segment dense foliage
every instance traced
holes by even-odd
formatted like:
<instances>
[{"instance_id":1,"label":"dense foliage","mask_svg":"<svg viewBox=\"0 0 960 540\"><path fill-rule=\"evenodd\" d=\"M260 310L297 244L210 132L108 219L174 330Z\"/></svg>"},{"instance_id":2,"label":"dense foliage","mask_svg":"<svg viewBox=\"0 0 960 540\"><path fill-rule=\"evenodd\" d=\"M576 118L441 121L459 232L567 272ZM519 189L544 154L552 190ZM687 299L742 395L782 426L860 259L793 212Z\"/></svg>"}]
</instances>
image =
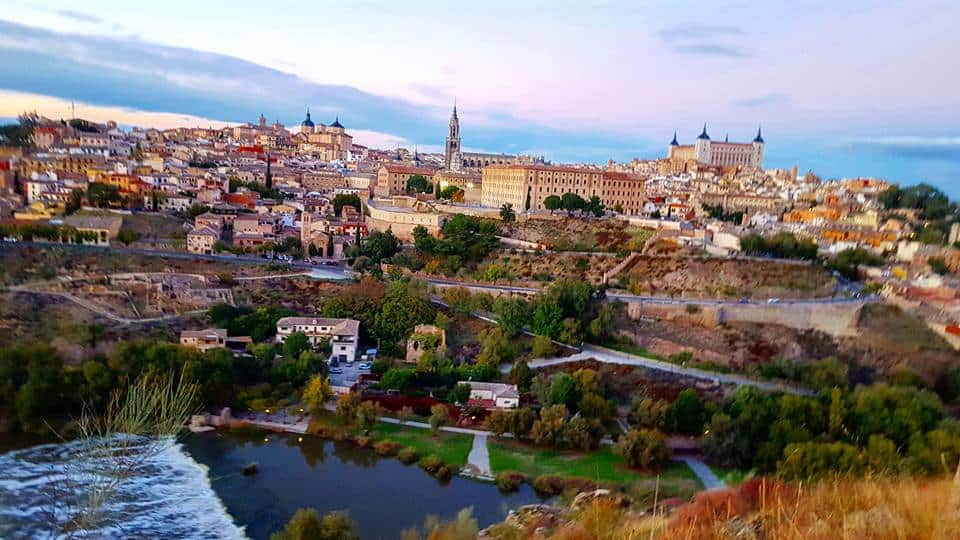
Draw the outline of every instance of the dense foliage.
<instances>
[{"instance_id":1,"label":"dense foliage","mask_svg":"<svg viewBox=\"0 0 960 540\"><path fill-rule=\"evenodd\" d=\"M817 245L809 239L797 239L794 234L787 232L780 232L769 238L755 234L745 235L740 241L742 251L748 255L765 256L793 259L813 260L817 259Z\"/></svg>"},{"instance_id":2,"label":"dense foliage","mask_svg":"<svg viewBox=\"0 0 960 540\"><path fill-rule=\"evenodd\" d=\"M726 401L707 426L704 450L715 464L728 467L755 468L762 472L776 471L788 478L803 478L841 472L860 473L868 471L925 474L954 470L960 457L960 422L944 418L940 401L934 393L907 386L879 385L860 387L848 393L838 387L813 397L763 393L753 388L741 388Z\"/></svg>"}]
</instances>

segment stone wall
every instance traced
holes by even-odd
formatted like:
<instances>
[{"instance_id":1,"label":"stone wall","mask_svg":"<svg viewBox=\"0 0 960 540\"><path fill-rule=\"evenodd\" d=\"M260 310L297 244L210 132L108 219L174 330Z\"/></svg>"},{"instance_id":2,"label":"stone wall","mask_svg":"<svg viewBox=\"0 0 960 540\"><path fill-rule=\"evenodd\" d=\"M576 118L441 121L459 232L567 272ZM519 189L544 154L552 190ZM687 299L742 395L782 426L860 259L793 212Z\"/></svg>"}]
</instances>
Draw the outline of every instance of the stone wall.
<instances>
[{"instance_id":1,"label":"stone wall","mask_svg":"<svg viewBox=\"0 0 960 540\"><path fill-rule=\"evenodd\" d=\"M727 322L744 322L764 324L774 324L801 330L818 330L835 337L852 336L857 335L857 323L863 302L838 303L791 303L769 304L726 304L720 305L646 302L637 300L626 302L628 315L634 319L648 317L695 324L711 329Z\"/></svg>"}]
</instances>

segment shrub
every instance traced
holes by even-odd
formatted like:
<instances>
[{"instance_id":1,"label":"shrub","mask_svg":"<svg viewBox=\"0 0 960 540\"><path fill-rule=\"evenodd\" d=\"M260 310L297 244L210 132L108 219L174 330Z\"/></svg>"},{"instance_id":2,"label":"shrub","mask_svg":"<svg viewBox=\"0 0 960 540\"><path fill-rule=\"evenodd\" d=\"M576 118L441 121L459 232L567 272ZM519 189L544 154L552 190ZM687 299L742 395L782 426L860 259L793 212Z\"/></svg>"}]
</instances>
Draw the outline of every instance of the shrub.
<instances>
[{"instance_id":1,"label":"shrub","mask_svg":"<svg viewBox=\"0 0 960 540\"><path fill-rule=\"evenodd\" d=\"M569 489L577 492L593 490L599 487L596 481L585 478L577 478L551 474L545 474L534 478L533 487L539 494L549 496L558 495Z\"/></svg>"},{"instance_id":2,"label":"shrub","mask_svg":"<svg viewBox=\"0 0 960 540\"><path fill-rule=\"evenodd\" d=\"M433 474L434 477L441 481L448 481L452 478L453 474L453 469L449 466L444 464L437 468L437 469Z\"/></svg>"},{"instance_id":3,"label":"shrub","mask_svg":"<svg viewBox=\"0 0 960 540\"><path fill-rule=\"evenodd\" d=\"M356 444L362 448L366 448L370 446L373 442L372 437L366 436L357 436L354 441Z\"/></svg>"},{"instance_id":4,"label":"shrub","mask_svg":"<svg viewBox=\"0 0 960 540\"><path fill-rule=\"evenodd\" d=\"M411 447L406 447L399 451L397 455L398 459L403 463L408 465L416 462L419 458L419 453L415 448Z\"/></svg>"},{"instance_id":5,"label":"shrub","mask_svg":"<svg viewBox=\"0 0 960 540\"><path fill-rule=\"evenodd\" d=\"M541 495L552 496L562 493L564 487L564 483L562 478L556 475L544 474L534 479L533 484L534 489Z\"/></svg>"},{"instance_id":6,"label":"shrub","mask_svg":"<svg viewBox=\"0 0 960 540\"><path fill-rule=\"evenodd\" d=\"M507 493L518 490L520 485L525 481L525 476L521 473L514 471L504 471L497 474L495 478L495 482L500 491Z\"/></svg>"},{"instance_id":7,"label":"shrub","mask_svg":"<svg viewBox=\"0 0 960 540\"><path fill-rule=\"evenodd\" d=\"M423 457L419 460L418 465L426 471L432 474L438 471L444 464L442 460L437 455L433 455Z\"/></svg>"},{"instance_id":8,"label":"shrub","mask_svg":"<svg viewBox=\"0 0 960 540\"><path fill-rule=\"evenodd\" d=\"M379 442L374 445L374 449L377 454L383 456L395 456L401 451L402 445L394 440L386 439Z\"/></svg>"},{"instance_id":9,"label":"shrub","mask_svg":"<svg viewBox=\"0 0 960 540\"><path fill-rule=\"evenodd\" d=\"M646 469L657 468L665 464L670 458L671 452L666 443L666 437L658 430L646 429L630 431L621 437L614 449L615 453L623 458L628 467Z\"/></svg>"}]
</instances>

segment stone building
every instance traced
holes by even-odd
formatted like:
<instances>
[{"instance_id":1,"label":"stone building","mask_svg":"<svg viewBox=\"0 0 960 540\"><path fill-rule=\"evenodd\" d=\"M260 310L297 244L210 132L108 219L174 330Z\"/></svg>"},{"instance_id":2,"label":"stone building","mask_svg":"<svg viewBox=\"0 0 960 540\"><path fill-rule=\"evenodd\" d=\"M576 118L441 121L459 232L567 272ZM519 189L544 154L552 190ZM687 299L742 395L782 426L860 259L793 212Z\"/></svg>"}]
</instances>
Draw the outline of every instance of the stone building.
<instances>
[{"instance_id":1,"label":"stone building","mask_svg":"<svg viewBox=\"0 0 960 540\"><path fill-rule=\"evenodd\" d=\"M747 168L762 169L765 143L759 128L756 137L750 143L730 142L727 138L722 142L711 140L705 126L693 145L679 145L676 132L668 147L667 159L671 166L672 172L690 172L698 166L729 168Z\"/></svg>"},{"instance_id":2,"label":"stone building","mask_svg":"<svg viewBox=\"0 0 960 540\"><path fill-rule=\"evenodd\" d=\"M545 211L543 200L552 194L561 197L566 193L574 193L587 200L596 195L607 208L617 208L625 215L638 215L642 212L645 199L643 177L628 173L605 171L599 169L539 164L490 165L483 169L481 205L497 209L505 204L511 204L516 211Z\"/></svg>"},{"instance_id":3,"label":"stone building","mask_svg":"<svg viewBox=\"0 0 960 540\"><path fill-rule=\"evenodd\" d=\"M308 108L305 119L301 124L300 132L293 136L298 145L298 149L302 152L318 154L323 161L347 161L350 157L350 152L353 146L353 138L345 130L338 117L328 126L322 123L314 124Z\"/></svg>"},{"instance_id":4,"label":"stone building","mask_svg":"<svg viewBox=\"0 0 960 540\"><path fill-rule=\"evenodd\" d=\"M443 355L446 350L446 338L444 330L434 325L426 324L421 324L416 326L413 333L407 340L405 361L415 363L419 361L425 351L433 351L439 355Z\"/></svg>"}]
</instances>

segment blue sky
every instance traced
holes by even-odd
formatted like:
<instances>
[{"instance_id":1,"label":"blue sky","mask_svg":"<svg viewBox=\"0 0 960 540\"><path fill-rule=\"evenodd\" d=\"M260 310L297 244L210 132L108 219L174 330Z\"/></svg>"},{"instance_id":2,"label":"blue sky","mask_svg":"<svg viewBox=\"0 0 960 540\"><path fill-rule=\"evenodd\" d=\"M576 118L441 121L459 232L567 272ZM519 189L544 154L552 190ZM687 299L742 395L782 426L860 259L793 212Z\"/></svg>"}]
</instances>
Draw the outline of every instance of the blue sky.
<instances>
[{"instance_id":1,"label":"blue sky","mask_svg":"<svg viewBox=\"0 0 960 540\"><path fill-rule=\"evenodd\" d=\"M77 101L79 113L120 111L130 121L155 119L145 113L169 113L225 122L253 121L260 113L289 125L299 122L309 105L316 119L329 122L336 116L363 141L382 146L402 144L434 150L442 144L452 100L458 101L465 147L482 150L542 154L556 161L602 161L661 156L675 128L682 142L691 141L705 121L714 137L749 139L763 124L769 166L812 168L824 177L876 175L904 183L929 181L960 198L960 70L951 67L960 51L960 36L953 26L960 17L960 2L813 1L777 2L638 2L492 1L471 5L436 2L317 2L167 1L148 5L123 1L52 2L0 0L0 116L11 116L26 107L54 117L67 114L65 101Z\"/></svg>"}]
</instances>

